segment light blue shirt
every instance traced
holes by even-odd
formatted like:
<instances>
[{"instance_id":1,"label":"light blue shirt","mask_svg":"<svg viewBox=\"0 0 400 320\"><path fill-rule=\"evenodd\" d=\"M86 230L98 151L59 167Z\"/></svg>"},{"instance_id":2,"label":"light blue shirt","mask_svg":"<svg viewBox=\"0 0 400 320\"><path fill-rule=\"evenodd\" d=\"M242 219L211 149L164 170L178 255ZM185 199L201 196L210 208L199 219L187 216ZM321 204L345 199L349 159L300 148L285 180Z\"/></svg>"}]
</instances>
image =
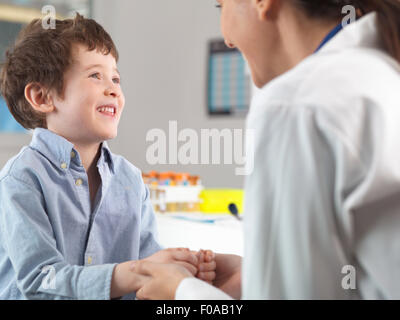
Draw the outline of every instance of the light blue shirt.
<instances>
[{"instance_id":1,"label":"light blue shirt","mask_svg":"<svg viewBox=\"0 0 400 320\"><path fill-rule=\"evenodd\" d=\"M72 143L46 129L38 128L34 130L32 144L23 148L18 155L9 160L0 173L0 299L109 299L112 274L116 264L124 261L142 259L162 249L157 241L155 216L149 198L149 192L142 179L141 172L124 158L111 153L105 141L102 146L97 166L102 180L92 208L90 198L87 175L80 158ZM134 298L134 293L122 298Z\"/></svg>"}]
</instances>

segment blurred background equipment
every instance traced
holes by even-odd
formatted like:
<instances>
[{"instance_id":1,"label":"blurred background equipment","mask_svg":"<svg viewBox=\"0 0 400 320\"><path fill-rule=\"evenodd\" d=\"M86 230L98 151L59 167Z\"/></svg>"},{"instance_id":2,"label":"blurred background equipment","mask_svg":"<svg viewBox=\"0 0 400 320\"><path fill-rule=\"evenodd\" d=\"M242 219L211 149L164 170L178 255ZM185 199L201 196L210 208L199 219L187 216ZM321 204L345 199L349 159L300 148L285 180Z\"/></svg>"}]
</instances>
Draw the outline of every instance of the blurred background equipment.
<instances>
[{"instance_id":1,"label":"blurred background equipment","mask_svg":"<svg viewBox=\"0 0 400 320\"><path fill-rule=\"evenodd\" d=\"M168 212L200 212L200 199L199 195L203 188L199 176L191 175L187 173L161 172L151 171L151 172L143 174L144 183L148 186L150 193L150 199L153 205L155 211L163 213Z\"/></svg>"},{"instance_id":2,"label":"blurred background equipment","mask_svg":"<svg viewBox=\"0 0 400 320\"><path fill-rule=\"evenodd\" d=\"M142 174L144 182L149 187L150 199L156 212L163 213L181 213L190 212L216 215L232 213L230 209L234 206L237 214L241 213L243 209L243 189L205 189L201 182L200 177L196 175L190 175L189 173L169 172L161 172L152 171Z\"/></svg>"},{"instance_id":3,"label":"blurred background equipment","mask_svg":"<svg viewBox=\"0 0 400 320\"><path fill-rule=\"evenodd\" d=\"M234 204L237 210L238 214L243 212L243 189L206 189L201 192L200 196L201 202L200 207L200 211L204 213L211 214L230 214L229 206Z\"/></svg>"}]
</instances>

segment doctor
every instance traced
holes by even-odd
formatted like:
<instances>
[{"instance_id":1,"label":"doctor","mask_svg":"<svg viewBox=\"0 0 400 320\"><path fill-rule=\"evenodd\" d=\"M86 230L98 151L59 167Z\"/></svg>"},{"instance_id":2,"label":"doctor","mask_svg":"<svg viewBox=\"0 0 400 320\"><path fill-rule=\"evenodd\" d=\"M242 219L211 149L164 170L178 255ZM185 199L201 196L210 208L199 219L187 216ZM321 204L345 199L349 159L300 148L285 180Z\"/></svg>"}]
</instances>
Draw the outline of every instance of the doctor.
<instances>
[{"instance_id":1,"label":"doctor","mask_svg":"<svg viewBox=\"0 0 400 320\"><path fill-rule=\"evenodd\" d=\"M245 182L245 213L244 228L245 246L243 263L239 257L217 254L217 276L213 287L192 277L183 269L176 266L147 263L138 263L131 269L149 278L148 282L138 291L137 297L147 299L222 299L231 297L246 299L400 299L400 18L400 0L394 0L217 0L222 8L222 31L228 46L240 49L250 66L255 84L262 89L253 100L246 126L255 130L255 150L254 169ZM359 19L342 29L343 7L350 4L357 9Z\"/></svg>"}]
</instances>

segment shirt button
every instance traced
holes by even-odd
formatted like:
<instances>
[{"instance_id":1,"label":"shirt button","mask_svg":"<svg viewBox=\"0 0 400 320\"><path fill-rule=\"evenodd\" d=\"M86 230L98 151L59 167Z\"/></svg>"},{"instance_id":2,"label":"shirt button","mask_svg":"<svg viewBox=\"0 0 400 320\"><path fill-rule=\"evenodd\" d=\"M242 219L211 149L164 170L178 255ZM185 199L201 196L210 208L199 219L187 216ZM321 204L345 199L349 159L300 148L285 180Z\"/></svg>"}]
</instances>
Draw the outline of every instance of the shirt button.
<instances>
[{"instance_id":1,"label":"shirt button","mask_svg":"<svg viewBox=\"0 0 400 320\"><path fill-rule=\"evenodd\" d=\"M75 182L76 186L81 186L83 182L82 179L77 179Z\"/></svg>"},{"instance_id":2,"label":"shirt button","mask_svg":"<svg viewBox=\"0 0 400 320\"><path fill-rule=\"evenodd\" d=\"M66 169L67 167L67 165L64 161L61 165L62 170L63 169Z\"/></svg>"},{"instance_id":3,"label":"shirt button","mask_svg":"<svg viewBox=\"0 0 400 320\"><path fill-rule=\"evenodd\" d=\"M92 262L92 258L90 255L87 260L87 264L88 262L89 266Z\"/></svg>"},{"instance_id":4,"label":"shirt button","mask_svg":"<svg viewBox=\"0 0 400 320\"><path fill-rule=\"evenodd\" d=\"M71 158L74 158L76 154L75 153L74 151L71 151Z\"/></svg>"}]
</instances>

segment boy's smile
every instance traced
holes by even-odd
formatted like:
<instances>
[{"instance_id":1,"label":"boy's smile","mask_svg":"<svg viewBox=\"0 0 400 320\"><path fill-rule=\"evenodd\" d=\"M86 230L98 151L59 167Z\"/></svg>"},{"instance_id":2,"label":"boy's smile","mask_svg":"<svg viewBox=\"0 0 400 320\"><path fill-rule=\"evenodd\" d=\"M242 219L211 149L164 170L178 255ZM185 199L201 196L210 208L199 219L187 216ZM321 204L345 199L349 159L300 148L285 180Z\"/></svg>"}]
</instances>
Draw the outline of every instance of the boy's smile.
<instances>
[{"instance_id":1,"label":"boy's smile","mask_svg":"<svg viewBox=\"0 0 400 320\"><path fill-rule=\"evenodd\" d=\"M120 84L120 76L116 66L115 58L110 54L106 55L96 50L88 51L85 45L74 44L72 50L72 64L65 73L64 78L64 89L62 97L53 94L54 111L47 115L47 121L48 129L62 136L68 140L76 144L90 144L97 143L117 137L117 131L120 118L125 102L124 96Z\"/></svg>"},{"instance_id":2,"label":"boy's smile","mask_svg":"<svg viewBox=\"0 0 400 320\"><path fill-rule=\"evenodd\" d=\"M105 105L97 108L98 111L103 114L107 116L109 116L114 117L116 113L117 109L118 108L114 105Z\"/></svg>"}]
</instances>

